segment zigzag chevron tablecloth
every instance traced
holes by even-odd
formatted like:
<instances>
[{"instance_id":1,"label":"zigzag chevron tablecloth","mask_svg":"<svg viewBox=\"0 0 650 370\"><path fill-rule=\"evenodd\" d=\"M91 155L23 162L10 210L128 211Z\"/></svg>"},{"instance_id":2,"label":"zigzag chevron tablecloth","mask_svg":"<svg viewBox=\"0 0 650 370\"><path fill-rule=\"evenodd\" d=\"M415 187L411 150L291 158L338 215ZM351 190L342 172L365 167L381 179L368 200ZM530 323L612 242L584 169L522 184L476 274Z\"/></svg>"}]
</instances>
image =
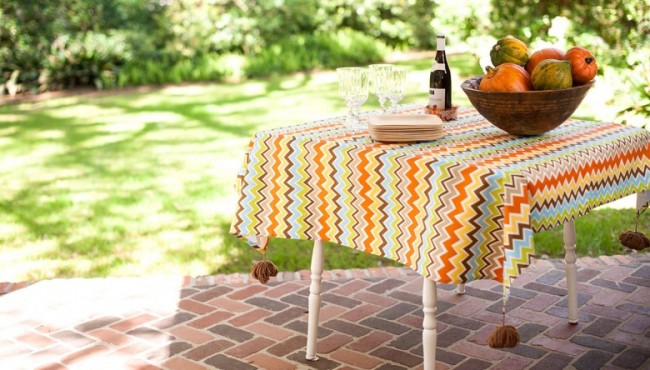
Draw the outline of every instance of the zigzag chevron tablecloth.
<instances>
[{"instance_id":1,"label":"zigzag chevron tablecloth","mask_svg":"<svg viewBox=\"0 0 650 370\"><path fill-rule=\"evenodd\" d=\"M250 143L244 166L239 176L239 203L230 231L235 236L249 238L263 253L270 237L329 241L401 262L426 277L442 283L459 283L479 279L491 279L503 282L507 288L534 254L533 233L560 225L610 201L650 188L650 134L647 130L611 123L600 123L571 119L546 135L530 137L511 136L490 124L472 108L461 109L458 120L445 123L445 137L436 141L407 144L390 144L375 142L369 137L366 125L347 125L341 117L259 132ZM421 113L421 105L404 106L403 113Z\"/></svg>"}]
</instances>

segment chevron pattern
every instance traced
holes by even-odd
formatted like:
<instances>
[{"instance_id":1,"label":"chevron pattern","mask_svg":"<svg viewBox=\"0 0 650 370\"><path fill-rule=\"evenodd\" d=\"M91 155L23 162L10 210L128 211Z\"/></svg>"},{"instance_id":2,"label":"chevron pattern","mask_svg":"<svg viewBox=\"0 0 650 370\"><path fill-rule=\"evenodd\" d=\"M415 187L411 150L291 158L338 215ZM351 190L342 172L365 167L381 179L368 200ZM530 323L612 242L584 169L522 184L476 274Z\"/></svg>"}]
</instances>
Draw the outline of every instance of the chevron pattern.
<instances>
[{"instance_id":1,"label":"chevron pattern","mask_svg":"<svg viewBox=\"0 0 650 370\"><path fill-rule=\"evenodd\" d=\"M460 110L459 120L445 124L446 137L436 141L408 144L389 144L374 142L363 125L346 125L341 117L259 132L250 143L238 185L240 198L230 233L239 237L264 236L251 239L254 246L265 252L269 237L325 240L398 261L427 277L442 283L457 283L480 279L491 279L503 282L507 288L534 254L533 233L560 225L610 201L650 188L650 131L617 124L571 120L543 136L517 137L509 135L490 124L471 107ZM423 111L419 105L404 106L404 113L417 113Z\"/></svg>"}]
</instances>

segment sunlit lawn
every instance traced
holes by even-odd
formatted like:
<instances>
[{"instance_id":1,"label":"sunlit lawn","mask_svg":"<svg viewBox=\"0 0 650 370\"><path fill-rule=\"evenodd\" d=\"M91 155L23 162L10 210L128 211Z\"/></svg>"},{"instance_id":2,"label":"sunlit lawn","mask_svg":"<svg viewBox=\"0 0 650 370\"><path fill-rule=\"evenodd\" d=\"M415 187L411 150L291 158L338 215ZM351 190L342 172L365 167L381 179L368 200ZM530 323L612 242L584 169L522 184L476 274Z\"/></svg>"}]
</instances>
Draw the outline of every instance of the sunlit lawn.
<instances>
[{"instance_id":1,"label":"sunlit lawn","mask_svg":"<svg viewBox=\"0 0 650 370\"><path fill-rule=\"evenodd\" d=\"M79 276L126 276L168 274L200 275L221 272L246 271L258 254L227 234L234 206L234 179L241 163L244 149L256 130L298 123L344 113L344 105L337 95L336 76L332 71L230 85L209 84L168 87L142 92L135 91L70 97L0 107L0 281ZM577 239L586 254L620 252L615 236L620 231L617 227L632 226L632 212L613 211L605 216L598 211L584 221L592 228L588 240ZM270 256L285 270L303 269L309 266L310 242L274 240ZM331 247L326 250L327 268L367 267L390 262L345 248ZM430 59L405 63L414 70L409 76L409 94L404 102L425 102ZM561 233L555 231L536 235L539 252L556 255L561 247ZM452 58L456 73L466 76L481 74L476 61L466 56ZM587 102L577 114L582 117L599 118ZM462 105L470 104L458 86L454 92L455 102ZM377 108L376 99L372 98L363 109ZM454 81L457 86L463 78L456 74ZM621 223L613 228L612 219ZM603 219L604 227L594 222Z\"/></svg>"}]
</instances>

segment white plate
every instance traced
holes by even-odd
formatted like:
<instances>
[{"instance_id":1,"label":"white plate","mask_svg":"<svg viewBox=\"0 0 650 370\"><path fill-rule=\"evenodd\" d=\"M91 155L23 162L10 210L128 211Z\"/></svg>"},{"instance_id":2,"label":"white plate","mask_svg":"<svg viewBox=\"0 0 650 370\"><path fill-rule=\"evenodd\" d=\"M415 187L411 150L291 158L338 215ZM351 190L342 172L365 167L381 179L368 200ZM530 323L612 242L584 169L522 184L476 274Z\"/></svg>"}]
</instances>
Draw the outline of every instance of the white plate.
<instances>
[{"instance_id":1,"label":"white plate","mask_svg":"<svg viewBox=\"0 0 650 370\"><path fill-rule=\"evenodd\" d=\"M423 125L428 126L439 126L443 125L443 121L436 115L422 114L384 114L369 117L369 123L372 125L406 126L419 126Z\"/></svg>"},{"instance_id":2,"label":"white plate","mask_svg":"<svg viewBox=\"0 0 650 370\"><path fill-rule=\"evenodd\" d=\"M369 120L368 130L371 137L375 140L385 142L408 142L429 141L436 140L444 136L443 122L437 115L419 114L388 114L384 115L371 116Z\"/></svg>"}]
</instances>

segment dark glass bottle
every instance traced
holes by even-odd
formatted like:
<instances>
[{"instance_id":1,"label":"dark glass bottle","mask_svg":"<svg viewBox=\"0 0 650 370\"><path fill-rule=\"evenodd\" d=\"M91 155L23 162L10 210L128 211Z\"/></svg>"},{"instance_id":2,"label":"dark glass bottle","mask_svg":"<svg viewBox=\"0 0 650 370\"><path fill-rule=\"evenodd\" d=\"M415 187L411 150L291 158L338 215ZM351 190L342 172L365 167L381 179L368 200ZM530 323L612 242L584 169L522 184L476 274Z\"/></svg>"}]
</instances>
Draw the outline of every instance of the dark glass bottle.
<instances>
[{"instance_id":1,"label":"dark glass bottle","mask_svg":"<svg viewBox=\"0 0 650 370\"><path fill-rule=\"evenodd\" d=\"M429 106L432 108L435 107L440 110L450 109L452 106L451 93L451 75L445 51L445 37L442 33L437 36L437 49L434 62L430 74Z\"/></svg>"}]
</instances>

